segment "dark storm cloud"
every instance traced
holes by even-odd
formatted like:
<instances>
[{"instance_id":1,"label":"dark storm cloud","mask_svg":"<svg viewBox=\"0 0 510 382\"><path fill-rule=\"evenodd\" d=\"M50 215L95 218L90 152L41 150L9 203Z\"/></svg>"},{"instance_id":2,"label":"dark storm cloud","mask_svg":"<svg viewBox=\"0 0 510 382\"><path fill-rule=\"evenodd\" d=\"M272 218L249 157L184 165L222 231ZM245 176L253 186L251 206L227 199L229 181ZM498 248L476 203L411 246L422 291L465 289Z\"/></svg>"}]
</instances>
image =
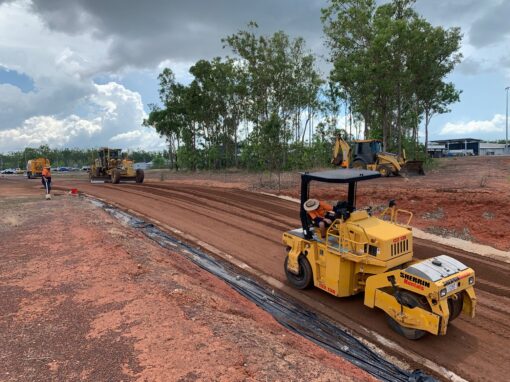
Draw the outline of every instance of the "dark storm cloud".
<instances>
[{"instance_id":1,"label":"dark storm cloud","mask_svg":"<svg viewBox=\"0 0 510 382\"><path fill-rule=\"evenodd\" d=\"M478 48L488 47L494 44L500 43L510 36L510 0L452 0L447 1L439 0L418 0L416 4L416 9L431 22L435 24L447 26L460 26L466 38L465 41Z\"/></svg>"},{"instance_id":2,"label":"dark storm cloud","mask_svg":"<svg viewBox=\"0 0 510 382\"><path fill-rule=\"evenodd\" d=\"M467 24L472 18L483 10L486 5L490 6L500 0L486 0L482 1L478 0L417 0L416 2L415 9L432 23L436 25L459 26Z\"/></svg>"},{"instance_id":3,"label":"dark storm cloud","mask_svg":"<svg viewBox=\"0 0 510 382\"><path fill-rule=\"evenodd\" d=\"M488 8L486 12L478 19L473 23L470 33L470 43L477 47L482 47L503 41L508 37L510 37L510 1L505 0L495 6Z\"/></svg>"},{"instance_id":4,"label":"dark storm cloud","mask_svg":"<svg viewBox=\"0 0 510 382\"><path fill-rule=\"evenodd\" d=\"M111 69L126 65L139 67L152 66L167 58L176 61L190 61L226 54L222 49L221 38L231 34L245 27L249 21L257 21L262 33L272 33L281 29L293 37L301 36L305 38L308 47L318 54L322 51L322 27L320 21L320 10L327 2L316 0L265 0L259 1L237 0L224 0L210 1L204 0L178 1L156 0L151 1L123 0L104 1L100 0L35 0L32 8L51 29L72 34L92 31L97 38L110 40Z\"/></svg>"},{"instance_id":5,"label":"dark storm cloud","mask_svg":"<svg viewBox=\"0 0 510 382\"><path fill-rule=\"evenodd\" d=\"M165 0L140 1L136 0L34 0L32 7L50 29L70 34L91 33L98 39L109 41L108 59L100 63L99 70L116 73L126 67L153 68L161 62L168 59L175 63L182 62L193 62L199 59L230 54L229 49L222 49L221 39L245 27L249 21L257 21L261 33L270 34L282 29L292 37L303 36L308 48L320 56L328 55L323 43L322 26L320 20L320 9L328 5L328 0L262 0L258 1L244 0L191 0L187 1ZM510 0L416 0L415 9L433 24L447 27L460 26L464 36L464 41L480 48L499 42L510 34L510 23L507 18L510 13ZM463 63L459 69L468 74L479 72L485 64L471 60ZM322 60L318 60L323 72L329 71L329 66ZM380 4L388 1L380 0Z\"/></svg>"}]
</instances>

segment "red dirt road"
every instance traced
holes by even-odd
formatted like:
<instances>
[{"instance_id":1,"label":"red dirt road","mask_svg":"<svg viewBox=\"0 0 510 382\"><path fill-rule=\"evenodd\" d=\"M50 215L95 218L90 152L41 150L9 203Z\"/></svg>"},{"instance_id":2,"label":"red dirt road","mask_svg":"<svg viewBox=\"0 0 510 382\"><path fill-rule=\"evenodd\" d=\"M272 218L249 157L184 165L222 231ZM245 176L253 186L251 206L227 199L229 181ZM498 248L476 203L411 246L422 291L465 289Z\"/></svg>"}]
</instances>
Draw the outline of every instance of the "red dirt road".
<instances>
[{"instance_id":1,"label":"red dirt road","mask_svg":"<svg viewBox=\"0 0 510 382\"><path fill-rule=\"evenodd\" d=\"M90 184L86 182L66 182L63 187L76 187L80 190L115 203L189 234L243 261L252 267L285 283L283 268L284 253L281 241L282 231L299 226L297 204L269 196L234 189L206 187L158 182L150 182L142 185L128 184L113 185L107 184ZM315 300L313 308L323 312L357 332L356 322L414 352L450 370L466 379L474 381L505 381L510 373L510 355L505 351L510 343L510 265L416 239L414 252L419 259L446 253L474 268L477 273L478 310L476 319L460 317L450 327L445 338L430 336L418 341L408 341L392 332L387 326L382 312L364 307L361 296L343 299L336 299L318 290L304 292L290 292L294 297L307 296ZM421 366L411 362L416 368Z\"/></svg>"}]
</instances>

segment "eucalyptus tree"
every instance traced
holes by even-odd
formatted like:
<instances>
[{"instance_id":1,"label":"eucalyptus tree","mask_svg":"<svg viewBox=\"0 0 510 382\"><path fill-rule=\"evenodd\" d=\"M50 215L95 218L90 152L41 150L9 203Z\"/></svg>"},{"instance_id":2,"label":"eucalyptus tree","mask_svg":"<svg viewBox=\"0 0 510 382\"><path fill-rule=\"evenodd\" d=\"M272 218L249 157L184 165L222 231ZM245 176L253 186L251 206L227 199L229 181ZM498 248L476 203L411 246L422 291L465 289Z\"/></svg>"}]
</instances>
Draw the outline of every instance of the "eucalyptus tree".
<instances>
[{"instance_id":1,"label":"eucalyptus tree","mask_svg":"<svg viewBox=\"0 0 510 382\"><path fill-rule=\"evenodd\" d=\"M237 166L238 127L243 117L246 104L246 91L244 71L231 59L216 58L211 61L201 60L189 69L194 78L194 82L199 89L201 100L201 119L204 123L205 128L205 140L217 150L223 152L223 159L226 166L234 164Z\"/></svg>"},{"instance_id":2,"label":"eucalyptus tree","mask_svg":"<svg viewBox=\"0 0 510 382\"><path fill-rule=\"evenodd\" d=\"M462 35L459 28L445 29L441 27L433 27L423 19L419 19L413 27L417 30L413 35L415 39L410 45L414 48L409 64L413 75L413 87L416 98L416 109L422 111L425 131L425 151L427 150L428 138L428 131L431 118L436 114L442 114L450 111L449 105L460 100L461 91L455 88L454 84L444 80L462 59L462 55L459 51L461 43ZM421 41L419 47L415 45L416 40Z\"/></svg>"},{"instance_id":3,"label":"eucalyptus tree","mask_svg":"<svg viewBox=\"0 0 510 382\"><path fill-rule=\"evenodd\" d=\"M431 115L448 111L447 106L458 99L459 94L452 84L445 83L445 79L459 60L460 31L456 28L446 30L439 27L433 27L413 10L414 0L395 0L378 6L375 0L330 0L328 7L322 10L322 19L326 36L326 43L330 50L330 59L333 65L329 80L342 88L350 102L353 112L362 115L365 123L365 137L382 138L384 148L395 148L400 151L404 140L411 136L417 140L417 125L421 119L425 120L426 136Z\"/></svg>"},{"instance_id":4,"label":"eucalyptus tree","mask_svg":"<svg viewBox=\"0 0 510 382\"><path fill-rule=\"evenodd\" d=\"M223 41L236 55L235 60L245 72L246 98L246 119L253 124L252 138L251 142L259 142L258 149L252 150L269 160L284 167L288 151L288 146L291 141L304 140L305 131L301 131L301 115L303 111L308 111L308 117L319 108L318 94L322 81L315 65L315 57L305 49L305 41L301 38L292 39L281 30L269 36L260 35L256 34L257 24L252 21L248 26L248 30L242 30L232 35L226 37ZM269 131L274 143L273 149L267 150L267 141L260 138ZM275 152L283 157L278 159L274 157ZM309 126L310 120L304 126Z\"/></svg>"},{"instance_id":5,"label":"eucalyptus tree","mask_svg":"<svg viewBox=\"0 0 510 382\"><path fill-rule=\"evenodd\" d=\"M177 155L183 130L187 124L187 119L185 111L184 98L185 88L176 82L174 74L170 68L165 68L158 77L159 83L159 93L160 99L164 107L162 108L156 105L149 105L150 111L147 119L143 120L143 125L153 127L163 137L165 137L169 145L169 152L170 162L178 171L178 166Z\"/></svg>"}]
</instances>

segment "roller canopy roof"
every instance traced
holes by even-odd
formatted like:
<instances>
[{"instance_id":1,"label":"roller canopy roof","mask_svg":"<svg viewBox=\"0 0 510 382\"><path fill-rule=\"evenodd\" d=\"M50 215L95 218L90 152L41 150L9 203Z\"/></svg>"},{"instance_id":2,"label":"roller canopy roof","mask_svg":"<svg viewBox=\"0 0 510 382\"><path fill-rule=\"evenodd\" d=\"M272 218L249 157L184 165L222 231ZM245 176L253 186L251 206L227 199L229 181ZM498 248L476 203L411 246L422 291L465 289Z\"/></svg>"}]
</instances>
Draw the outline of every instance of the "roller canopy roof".
<instances>
[{"instance_id":1,"label":"roller canopy roof","mask_svg":"<svg viewBox=\"0 0 510 382\"><path fill-rule=\"evenodd\" d=\"M360 169L339 169L333 170L307 173L301 173L302 178L309 181L313 180L321 182L334 183L348 183L377 178L381 176L379 172L375 171Z\"/></svg>"}]
</instances>

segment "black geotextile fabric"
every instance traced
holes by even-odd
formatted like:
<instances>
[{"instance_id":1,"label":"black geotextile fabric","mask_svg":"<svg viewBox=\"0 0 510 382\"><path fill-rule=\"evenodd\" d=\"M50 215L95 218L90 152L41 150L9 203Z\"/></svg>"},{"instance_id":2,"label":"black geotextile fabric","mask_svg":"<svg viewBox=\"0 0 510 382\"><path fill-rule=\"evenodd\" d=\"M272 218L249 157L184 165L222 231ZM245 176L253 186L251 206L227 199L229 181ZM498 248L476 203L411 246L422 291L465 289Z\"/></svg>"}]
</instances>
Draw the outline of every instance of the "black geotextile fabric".
<instances>
[{"instance_id":1,"label":"black geotextile fabric","mask_svg":"<svg viewBox=\"0 0 510 382\"><path fill-rule=\"evenodd\" d=\"M95 204L99 205L109 213L130 226L139 230L163 247L178 252L189 259L194 263L228 283L231 287L269 313L283 326L304 337L333 353L337 354L382 381L435 382L434 378L418 370L411 372L401 369L377 354L338 325L304 308L290 298L276 293L272 290L245 276L239 274L234 266L228 262L219 260L192 246L165 233L153 225L104 203L94 200Z\"/></svg>"}]
</instances>

